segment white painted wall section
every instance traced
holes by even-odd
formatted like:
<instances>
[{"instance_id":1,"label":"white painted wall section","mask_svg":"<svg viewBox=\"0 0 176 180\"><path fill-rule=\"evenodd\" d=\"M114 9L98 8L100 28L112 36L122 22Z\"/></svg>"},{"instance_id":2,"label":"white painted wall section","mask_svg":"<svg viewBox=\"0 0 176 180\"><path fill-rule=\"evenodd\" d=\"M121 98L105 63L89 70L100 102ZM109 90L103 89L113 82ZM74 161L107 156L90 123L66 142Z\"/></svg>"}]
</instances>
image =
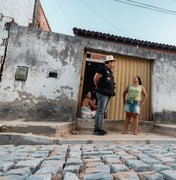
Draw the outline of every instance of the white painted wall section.
<instances>
[{"instance_id":1,"label":"white painted wall section","mask_svg":"<svg viewBox=\"0 0 176 180\"><path fill-rule=\"evenodd\" d=\"M24 26L28 26L28 24L32 22L33 13L34 9L35 0L0 0L0 13L1 13L5 16L13 17L15 21L18 25Z\"/></svg>"},{"instance_id":2,"label":"white painted wall section","mask_svg":"<svg viewBox=\"0 0 176 180\"><path fill-rule=\"evenodd\" d=\"M154 112L161 112L164 110L175 111L176 109L176 67L176 60L169 61L167 60L163 61L155 60L154 64L153 74L154 72L153 78L154 76L153 83L154 92L153 95L153 99L154 105L153 103Z\"/></svg>"}]
</instances>

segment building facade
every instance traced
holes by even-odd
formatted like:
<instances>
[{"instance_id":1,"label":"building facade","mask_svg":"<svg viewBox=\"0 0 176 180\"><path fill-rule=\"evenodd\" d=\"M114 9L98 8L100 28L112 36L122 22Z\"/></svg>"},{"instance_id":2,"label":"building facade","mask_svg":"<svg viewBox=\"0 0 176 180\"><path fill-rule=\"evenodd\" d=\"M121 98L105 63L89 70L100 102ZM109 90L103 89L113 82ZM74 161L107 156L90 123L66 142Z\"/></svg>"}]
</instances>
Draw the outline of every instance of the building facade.
<instances>
[{"instance_id":1,"label":"building facade","mask_svg":"<svg viewBox=\"0 0 176 180\"><path fill-rule=\"evenodd\" d=\"M1 54L4 54L4 58L0 86L0 118L6 120L20 118L37 121L41 120L52 121L72 121L79 116L79 110L84 88L91 84L86 85L87 79L85 78L93 75L94 69L98 63L97 57L102 57L108 54L112 54L117 60L117 67L113 70L117 84L116 95L112 100L110 105L111 109L108 113L108 119L120 120L124 120L124 111L122 101L122 93L126 85L131 82L134 75L140 75L149 95L141 114L140 120L164 123L176 123L176 83L174 80L176 77L176 47L162 44L147 42L114 36L110 36L106 34L83 30L75 28L74 31L75 37L56 33L48 32L40 30L11 24L10 29L5 31L6 20L3 16L0 20L1 30L8 38L8 42L4 49L1 45Z\"/></svg>"}]
</instances>

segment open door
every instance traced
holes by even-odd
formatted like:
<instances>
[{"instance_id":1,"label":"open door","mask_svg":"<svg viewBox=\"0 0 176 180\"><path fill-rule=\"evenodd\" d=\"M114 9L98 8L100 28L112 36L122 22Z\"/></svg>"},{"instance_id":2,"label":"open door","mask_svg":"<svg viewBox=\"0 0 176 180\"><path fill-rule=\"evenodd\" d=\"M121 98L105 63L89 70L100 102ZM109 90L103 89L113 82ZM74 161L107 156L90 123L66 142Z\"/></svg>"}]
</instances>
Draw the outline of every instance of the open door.
<instances>
[{"instance_id":1,"label":"open door","mask_svg":"<svg viewBox=\"0 0 176 180\"><path fill-rule=\"evenodd\" d=\"M81 103L85 93L89 91L92 93L92 99L96 99L96 95L94 91L95 87L93 80L95 73L98 68L104 64L104 61L105 55L101 54L86 52L83 61L83 67L81 76L80 89L80 94L78 106L78 110L77 117L80 117L80 113Z\"/></svg>"}]
</instances>

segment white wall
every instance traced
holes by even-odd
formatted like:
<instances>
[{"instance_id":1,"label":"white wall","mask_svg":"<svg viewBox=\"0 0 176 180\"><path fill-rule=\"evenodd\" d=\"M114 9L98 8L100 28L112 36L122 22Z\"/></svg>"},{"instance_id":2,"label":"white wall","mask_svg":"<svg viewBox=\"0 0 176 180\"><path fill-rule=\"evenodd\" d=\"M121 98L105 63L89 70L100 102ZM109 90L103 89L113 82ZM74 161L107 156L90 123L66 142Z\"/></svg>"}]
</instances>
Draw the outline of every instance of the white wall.
<instances>
[{"instance_id":1,"label":"white wall","mask_svg":"<svg viewBox=\"0 0 176 180\"><path fill-rule=\"evenodd\" d=\"M32 22L33 13L34 9L34 6L35 0L0 0L0 13L1 13L5 16L13 17L15 21L18 25L27 26L28 26L28 24Z\"/></svg>"},{"instance_id":2,"label":"white wall","mask_svg":"<svg viewBox=\"0 0 176 180\"><path fill-rule=\"evenodd\" d=\"M165 59L167 60L155 60L153 64L153 106L154 112L171 111L176 111L176 68L176 60L169 60Z\"/></svg>"},{"instance_id":3,"label":"white wall","mask_svg":"<svg viewBox=\"0 0 176 180\"><path fill-rule=\"evenodd\" d=\"M82 48L76 46L76 42L74 41L74 37L62 35L54 33L37 30L32 28L28 28L17 26L11 26L9 34L9 40L7 49L7 53L2 74L2 79L0 83L0 109L1 115L3 114L4 118L12 118L23 117L28 119L41 120L47 119L51 121L52 120L67 121L76 117L78 96L81 71L83 54ZM27 79L26 81L15 80L15 75L17 66L24 66L29 68ZM49 77L48 78L49 72L55 72L59 75L57 78Z\"/></svg>"}]
</instances>

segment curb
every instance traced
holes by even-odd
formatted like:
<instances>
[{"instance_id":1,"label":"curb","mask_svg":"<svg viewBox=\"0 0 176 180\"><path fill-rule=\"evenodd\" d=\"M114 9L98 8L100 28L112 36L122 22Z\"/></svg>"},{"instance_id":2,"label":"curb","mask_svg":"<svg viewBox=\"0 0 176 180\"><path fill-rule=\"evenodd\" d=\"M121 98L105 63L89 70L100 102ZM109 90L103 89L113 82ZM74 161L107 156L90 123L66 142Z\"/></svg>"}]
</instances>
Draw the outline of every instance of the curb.
<instances>
[{"instance_id":1,"label":"curb","mask_svg":"<svg viewBox=\"0 0 176 180\"><path fill-rule=\"evenodd\" d=\"M137 144L176 144L176 140L171 139L171 140L130 140L93 140L71 139L60 139L49 137L33 135L34 134L29 134L11 133L1 133L0 136L0 145L7 145L11 144L16 145L51 145L56 144L60 145L67 144L111 144L113 143L118 144L116 143L125 144L123 143L130 144L130 143Z\"/></svg>"}]
</instances>

